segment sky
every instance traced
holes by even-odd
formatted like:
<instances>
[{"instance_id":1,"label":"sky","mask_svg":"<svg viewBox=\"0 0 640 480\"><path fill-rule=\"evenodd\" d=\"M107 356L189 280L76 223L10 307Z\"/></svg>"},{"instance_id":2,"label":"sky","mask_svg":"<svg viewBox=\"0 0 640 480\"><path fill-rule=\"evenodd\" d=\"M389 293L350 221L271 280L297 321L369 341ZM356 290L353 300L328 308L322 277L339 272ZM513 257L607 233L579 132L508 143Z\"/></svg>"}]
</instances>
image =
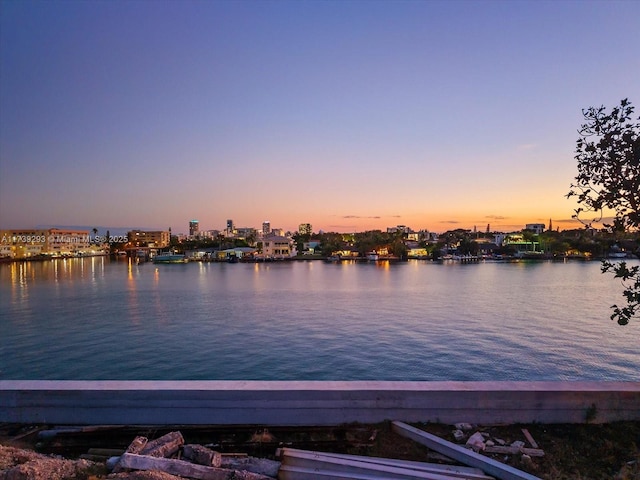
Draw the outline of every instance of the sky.
<instances>
[{"instance_id":1,"label":"sky","mask_svg":"<svg viewBox=\"0 0 640 480\"><path fill-rule=\"evenodd\" d=\"M584 107L605 105L612 108L624 98L640 103L640 1L267 1L18 1L0 0L0 228L25 228L40 225L130 226L187 232L189 220L199 219L201 230L224 229L228 218L240 227L259 227L267 219L272 226L295 231L300 223L311 223L315 231L353 232L402 225L439 232L457 228L510 231L553 219L553 228L575 228L571 218L576 204L564 197L577 173L574 151Z\"/></svg>"}]
</instances>

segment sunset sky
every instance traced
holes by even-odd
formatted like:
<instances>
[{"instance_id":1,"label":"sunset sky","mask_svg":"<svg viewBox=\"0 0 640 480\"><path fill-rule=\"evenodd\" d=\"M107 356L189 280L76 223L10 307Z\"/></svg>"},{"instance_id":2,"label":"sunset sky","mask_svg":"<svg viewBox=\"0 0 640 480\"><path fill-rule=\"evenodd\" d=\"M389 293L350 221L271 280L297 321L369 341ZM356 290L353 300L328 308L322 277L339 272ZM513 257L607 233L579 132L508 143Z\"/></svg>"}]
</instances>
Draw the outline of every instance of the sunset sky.
<instances>
[{"instance_id":1,"label":"sunset sky","mask_svg":"<svg viewBox=\"0 0 640 480\"><path fill-rule=\"evenodd\" d=\"M456 227L512 231L534 221L568 229L575 205L564 197L577 170L573 152L583 107L615 104L627 97L640 109L640 2L636 1L118 1L1 1L0 23L0 228L33 227L37 225L83 225L158 228L187 232L189 219L198 219L202 229L223 229L228 218L241 227L259 227L265 219L286 230L310 222L315 230L350 232L399 225L440 232Z\"/></svg>"}]
</instances>

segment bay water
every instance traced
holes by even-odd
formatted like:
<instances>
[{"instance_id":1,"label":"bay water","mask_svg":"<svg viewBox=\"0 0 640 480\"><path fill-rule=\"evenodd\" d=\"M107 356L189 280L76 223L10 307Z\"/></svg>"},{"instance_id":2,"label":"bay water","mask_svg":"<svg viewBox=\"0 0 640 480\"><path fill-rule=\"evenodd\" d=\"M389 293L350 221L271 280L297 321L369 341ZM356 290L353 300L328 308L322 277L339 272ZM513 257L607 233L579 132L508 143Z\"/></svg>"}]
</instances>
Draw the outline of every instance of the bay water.
<instances>
[{"instance_id":1,"label":"bay water","mask_svg":"<svg viewBox=\"0 0 640 480\"><path fill-rule=\"evenodd\" d=\"M601 272L599 262L434 263L425 261L329 264L321 261L261 263L197 263L162 265L94 257L0 264L0 379L136 380L640 380L640 319L623 328L610 320L610 305L624 301L620 282Z\"/></svg>"}]
</instances>

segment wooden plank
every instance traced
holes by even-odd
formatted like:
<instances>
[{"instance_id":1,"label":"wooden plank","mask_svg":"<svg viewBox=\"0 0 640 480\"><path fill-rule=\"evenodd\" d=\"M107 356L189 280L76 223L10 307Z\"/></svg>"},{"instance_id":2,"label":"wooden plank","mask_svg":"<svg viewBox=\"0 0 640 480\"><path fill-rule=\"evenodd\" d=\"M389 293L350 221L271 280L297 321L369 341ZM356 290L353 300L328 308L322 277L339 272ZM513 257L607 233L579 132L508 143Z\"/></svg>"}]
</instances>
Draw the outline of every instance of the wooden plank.
<instances>
[{"instance_id":1,"label":"wooden plank","mask_svg":"<svg viewBox=\"0 0 640 480\"><path fill-rule=\"evenodd\" d=\"M460 479L460 477L455 477L441 471L431 471L410 469L359 461L328 457L312 452L288 452L282 459L282 464L287 466L305 468L330 472L338 472L341 474L360 474L376 476L381 478L396 479L449 480Z\"/></svg>"},{"instance_id":2,"label":"wooden plank","mask_svg":"<svg viewBox=\"0 0 640 480\"><path fill-rule=\"evenodd\" d=\"M539 447L537 443L532 436L528 430L529 429L523 428L522 431L525 437L529 442L534 449L538 449Z\"/></svg>"},{"instance_id":3,"label":"wooden plank","mask_svg":"<svg viewBox=\"0 0 640 480\"><path fill-rule=\"evenodd\" d=\"M294 454L298 452L312 453L321 459L323 457L355 461L408 469L444 474L454 477L460 477L471 480L491 480L494 478L484 474L481 469L470 467L446 465L432 463L401 460L377 457L372 457L341 454L322 452L307 452L299 449L283 448L276 452L277 457Z\"/></svg>"},{"instance_id":4,"label":"wooden plank","mask_svg":"<svg viewBox=\"0 0 640 480\"><path fill-rule=\"evenodd\" d=\"M121 467L139 470L159 470L174 475L191 478L199 480L273 480L272 478L262 475L249 472L224 469L193 464L187 461L142 455L124 453L121 458L120 463Z\"/></svg>"},{"instance_id":5,"label":"wooden plank","mask_svg":"<svg viewBox=\"0 0 640 480\"><path fill-rule=\"evenodd\" d=\"M404 423L395 421L392 424L392 430L397 433L403 436L411 439L425 446L457 460L464 464L482 469L484 472L501 480L540 480L540 478L496 461L462 447Z\"/></svg>"}]
</instances>

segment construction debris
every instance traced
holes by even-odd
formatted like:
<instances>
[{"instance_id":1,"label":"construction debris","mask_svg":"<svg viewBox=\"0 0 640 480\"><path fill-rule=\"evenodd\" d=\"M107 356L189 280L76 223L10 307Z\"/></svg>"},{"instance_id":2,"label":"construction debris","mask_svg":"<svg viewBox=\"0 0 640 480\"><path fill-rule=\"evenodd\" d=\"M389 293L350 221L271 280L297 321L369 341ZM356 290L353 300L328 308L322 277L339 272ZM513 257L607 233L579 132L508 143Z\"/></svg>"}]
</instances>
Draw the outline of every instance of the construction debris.
<instances>
[{"instance_id":1,"label":"construction debris","mask_svg":"<svg viewBox=\"0 0 640 480\"><path fill-rule=\"evenodd\" d=\"M193 463L206 466L220 467L222 462L222 457L220 453L212 450L200 445L195 444L183 445L183 453L184 457Z\"/></svg>"},{"instance_id":2,"label":"construction debris","mask_svg":"<svg viewBox=\"0 0 640 480\"><path fill-rule=\"evenodd\" d=\"M486 445L485 444L483 435L479 431L470 436L466 443L467 446L471 448L476 452L485 450Z\"/></svg>"},{"instance_id":3,"label":"construction debris","mask_svg":"<svg viewBox=\"0 0 640 480\"><path fill-rule=\"evenodd\" d=\"M151 470L162 471L174 475L201 480L274 480L270 477L245 471L239 471L193 464L187 461L175 459L153 457L145 455L133 454L124 453L121 458L120 463L123 467L138 470Z\"/></svg>"},{"instance_id":4,"label":"construction debris","mask_svg":"<svg viewBox=\"0 0 640 480\"><path fill-rule=\"evenodd\" d=\"M493 478L484 474L480 469L461 466L456 466L381 458L308 451L287 448L278 449L275 455L283 461L277 477L282 480L308 480L320 478L327 480L362 479L402 479L459 480L463 479L476 480L493 480Z\"/></svg>"},{"instance_id":5,"label":"construction debris","mask_svg":"<svg viewBox=\"0 0 640 480\"><path fill-rule=\"evenodd\" d=\"M534 439L533 437L528 430L529 429L523 428L522 431L524 435L527 440L531 445L534 449L538 449L539 447L537 443Z\"/></svg>"},{"instance_id":6,"label":"construction debris","mask_svg":"<svg viewBox=\"0 0 640 480\"><path fill-rule=\"evenodd\" d=\"M141 452L148 442L148 438L141 436L137 436L129 445L125 452L126 453L137 454ZM120 464L120 458L109 459L107 465L109 468L113 462L114 463L113 472L116 473L122 472L124 468Z\"/></svg>"},{"instance_id":7,"label":"construction debris","mask_svg":"<svg viewBox=\"0 0 640 480\"><path fill-rule=\"evenodd\" d=\"M454 425L457 430L468 431L473 429L473 427L471 424L467 423L457 423Z\"/></svg>"},{"instance_id":8,"label":"construction debris","mask_svg":"<svg viewBox=\"0 0 640 480\"><path fill-rule=\"evenodd\" d=\"M247 456L243 457L234 457L224 456L220 466L223 468L246 471L272 477L277 477L281 462L272 460Z\"/></svg>"},{"instance_id":9,"label":"construction debris","mask_svg":"<svg viewBox=\"0 0 640 480\"><path fill-rule=\"evenodd\" d=\"M392 424L392 430L401 435L411 439L438 452L455 459L469 466L479 468L487 474L492 475L501 480L539 480L537 477L494 460L478 453L469 450L461 446L445 440L409 425L402 422L394 421Z\"/></svg>"},{"instance_id":10,"label":"construction debris","mask_svg":"<svg viewBox=\"0 0 640 480\"><path fill-rule=\"evenodd\" d=\"M533 448L525 448L526 443L521 440L515 440L507 447L505 440L493 437L488 432L476 432L468 438L465 445L477 452L482 452L486 454L526 455L530 457L542 457L546 454L539 447L537 443L527 429L521 429L522 433ZM464 439L454 433L454 437L456 441L460 442Z\"/></svg>"},{"instance_id":11,"label":"construction debris","mask_svg":"<svg viewBox=\"0 0 640 480\"><path fill-rule=\"evenodd\" d=\"M219 453L200 445L184 445L184 438L180 432L174 431L150 442L144 437L136 437L117 461L114 468L114 472L120 471L124 469L143 470L155 470L183 477L202 480L271 480L276 477L280 463L276 462L248 457L239 457L235 455L228 455L224 457ZM175 458L180 455L186 460Z\"/></svg>"},{"instance_id":12,"label":"construction debris","mask_svg":"<svg viewBox=\"0 0 640 480\"><path fill-rule=\"evenodd\" d=\"M544 451L540 449L536 449L513 446L486 446L484 450L485 453L507 454L512 455L520 454L524 454L528 455L532 457L544 457Z\"/></svg>"},{"instance_id":13,"label":"construction debris","mask_svg":"<svg viewBox=\"0 0 640 480\"><path fill-rule=\"evenodd\" d=\"M153 457L166 458L170 457L175 454L184 443L184 439L181 433L177 431L174 431L146 444L139 454Z\"/></svg>"}]
</instances>

